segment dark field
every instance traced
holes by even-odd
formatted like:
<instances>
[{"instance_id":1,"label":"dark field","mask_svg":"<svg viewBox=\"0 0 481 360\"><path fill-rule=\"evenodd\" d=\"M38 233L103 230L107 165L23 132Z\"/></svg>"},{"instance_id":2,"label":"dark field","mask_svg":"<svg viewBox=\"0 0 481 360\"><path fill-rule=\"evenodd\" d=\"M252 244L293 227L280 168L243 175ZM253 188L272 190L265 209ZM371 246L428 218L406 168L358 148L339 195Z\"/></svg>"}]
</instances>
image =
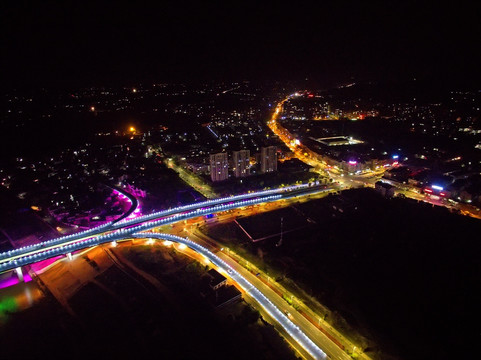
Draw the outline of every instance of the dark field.
<instances>
[{"instance_id":1,"label":"dark field","mask_svg":"<svg viewBox=\"0 0 481 360\"><path fill-rule=\"evenodd\" d=\"M253 241L257 241L280 234L281 230L281 218L282 220L282 229L283 233L286 233L306 227L308 223L304 216L300 214L293 208L289 207L257 215L237 219L237 223L247 232Z\"/></svg>"},{"instance_id":2,"label":"dark field","mask_svg":"<svg viewBox=\"0 0 481 360\"><path fill-rule=\"evenodd\" d=\"M479 283L481 246L478 239L481 231L481 221L449 213L446 209L402 199L386 200L369 188L342 192L347 204L357 205L357 211L352 206L348 212L341 213L331 208L333 196L295 206L317 223L304 229L286 234L282 247L275 247L278 237L254 244L238 241L231 246L247 253L271 273L277 274L279 282L291 279L304 290L330 309L328 319L350 336L361 340L365 351L377 359L437 359L470 358L480 339L479 323L476 319L479 303L475 295L480 289ZM226 244L237 235L231 223L206 230L212 235L223 239Z\"/></svg>"}]
</instances>

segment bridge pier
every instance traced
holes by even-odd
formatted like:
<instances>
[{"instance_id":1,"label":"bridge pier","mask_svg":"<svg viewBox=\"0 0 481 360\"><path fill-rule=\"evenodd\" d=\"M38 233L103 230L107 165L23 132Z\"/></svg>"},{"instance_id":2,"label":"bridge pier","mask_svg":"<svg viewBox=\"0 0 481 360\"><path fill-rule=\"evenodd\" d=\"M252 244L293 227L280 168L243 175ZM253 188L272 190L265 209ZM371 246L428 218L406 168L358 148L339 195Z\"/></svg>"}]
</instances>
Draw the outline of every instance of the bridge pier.
<instances>
[{"instance_id":1,"label":"bridge pier","mask_svg":"<svg viewBox=\"0 0 481 360\"><path fill-rule=\"evenodd\" d=\"M115 240L111 242L111 246L114 247L118 246L117 245L117 240L116 242Z\"/></svg>"},{"instance_id":2,"label":"bridge pier","mask_svg":"<svg viewBox=\"0 0 481 360\"><path fill-rule=\"evenodd\" d=\"M70 260L74 259L72 257L72 252L71 254L70 252L66 254L68 259Z\"/></svg>"},{"instance_id":3,"label":"bridge pier","mask_svg":"<svg viewBox=\"0 0 481 360\"><path fill-rule=\"evenodd\" d=\"M18 267L14 270L16 271L19 282L24 282L24 277L23 272L21 267Z\"/></svg>"}]
</instances>

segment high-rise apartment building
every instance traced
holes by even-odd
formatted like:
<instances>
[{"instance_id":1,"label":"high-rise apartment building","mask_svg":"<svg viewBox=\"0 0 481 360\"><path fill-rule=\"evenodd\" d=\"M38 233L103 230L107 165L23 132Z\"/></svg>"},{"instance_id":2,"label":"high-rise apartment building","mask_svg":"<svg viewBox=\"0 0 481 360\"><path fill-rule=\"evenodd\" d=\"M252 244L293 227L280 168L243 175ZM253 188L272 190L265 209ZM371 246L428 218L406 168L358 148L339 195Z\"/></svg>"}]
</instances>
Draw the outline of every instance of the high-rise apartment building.
<instances>
[{"instance_id":1,"label":"high-rise apartment building","mask_svg":"<svg viewBox=\"0 0 481 360\"><path fill-rule=\"evenodd\" d=\"M250 151L248 150L241 150L239 151L233 151L233 167L234 173L236 178L249 176L250 174Z\"/></svg>"},{"instance_id":2,"label":"high-rise apartment building","mask_svg":"<svg viewBox=\"0 0 481 360\"><path fill-rule=\"evenodd\" d=\"M227 153L219 153L215 154L210 154L210 172L212 182L227 180L228 178L228 157Z\"/></svg>"},{"instance_id":3,"label":"high-rise apartment building","mask_svg":"<svg viewBox=\"0 0 481 360\"><path fill-rule=\"evenodd\" d=\"M277 171L277 147L275 146L269 146L267 147L262 147L261 150L261 172L264 173L273 172Z\"/></svg>"}]
</instances>

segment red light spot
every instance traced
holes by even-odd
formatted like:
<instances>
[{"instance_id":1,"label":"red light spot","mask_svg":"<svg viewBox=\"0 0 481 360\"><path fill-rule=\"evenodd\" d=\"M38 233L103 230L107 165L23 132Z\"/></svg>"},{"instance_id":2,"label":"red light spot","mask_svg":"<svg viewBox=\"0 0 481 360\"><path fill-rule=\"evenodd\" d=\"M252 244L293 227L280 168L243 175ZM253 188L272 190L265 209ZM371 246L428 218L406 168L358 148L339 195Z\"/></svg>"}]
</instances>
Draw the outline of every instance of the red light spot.
<instances>
[{"instance_id":1,"label":"red light spot","mask_svg":"<svg viewBox=\"0 0 481 360\"><path fill-rule=\"evenodd\" d=\"M430 189L427 188L423 190L428 193L432 193L433 191Z\"/></svg>"},{"instance_id":2,"label":"red light spot","mask_svg":"<svg viewBox=\"0 0 481 360\"><path fill-rule=\"evenodd\" d=\"M309 98L313 98L315 96L313 94L309 94L308 96Z\"/></svg>"}]
</instances>

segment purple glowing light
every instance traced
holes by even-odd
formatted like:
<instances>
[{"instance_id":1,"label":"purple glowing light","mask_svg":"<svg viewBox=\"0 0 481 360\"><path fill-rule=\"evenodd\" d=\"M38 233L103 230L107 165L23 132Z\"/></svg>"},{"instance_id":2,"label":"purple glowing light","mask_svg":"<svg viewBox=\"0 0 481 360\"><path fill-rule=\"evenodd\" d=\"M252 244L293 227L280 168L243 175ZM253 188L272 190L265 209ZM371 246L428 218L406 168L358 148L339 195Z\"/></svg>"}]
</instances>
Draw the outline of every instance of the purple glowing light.
<instances>
[{"instance_id":1,"label":"purple glowing light","mask_svg":"<svg viewBox=\"0 0 481 360\"><path fill-rule=\"evenodd\" d=\"M0 281L0 289L1 289L16 285L20 283L18 277L14 276L10 277L10 278ZM30 275L29 274L25 274L24 277L24 282L30 282L32 279Z\"/></svg>"},{"instance_id":2,"label":"purple glowing light","mask_svg":"<svg viewBox=\"0 0 481 360\"><path fill-rule=\"evenodd\" d=\"M357 161L352 160L348 162L350 165L356 165L357 163Z\"/></svg>"},{"instance_id":3,"label":"purple glowing light","mask_svg":"<svg viewBox=\"0 0 481 360\"><path fill-rule=\"evenodd\" d=\"M46 268L57 261L65 257L61 256L57 256L52 258L51 258L34 263L30 265L32 271L33 271L36 273L40 273Z\"/></svg>"}]
</instances>

